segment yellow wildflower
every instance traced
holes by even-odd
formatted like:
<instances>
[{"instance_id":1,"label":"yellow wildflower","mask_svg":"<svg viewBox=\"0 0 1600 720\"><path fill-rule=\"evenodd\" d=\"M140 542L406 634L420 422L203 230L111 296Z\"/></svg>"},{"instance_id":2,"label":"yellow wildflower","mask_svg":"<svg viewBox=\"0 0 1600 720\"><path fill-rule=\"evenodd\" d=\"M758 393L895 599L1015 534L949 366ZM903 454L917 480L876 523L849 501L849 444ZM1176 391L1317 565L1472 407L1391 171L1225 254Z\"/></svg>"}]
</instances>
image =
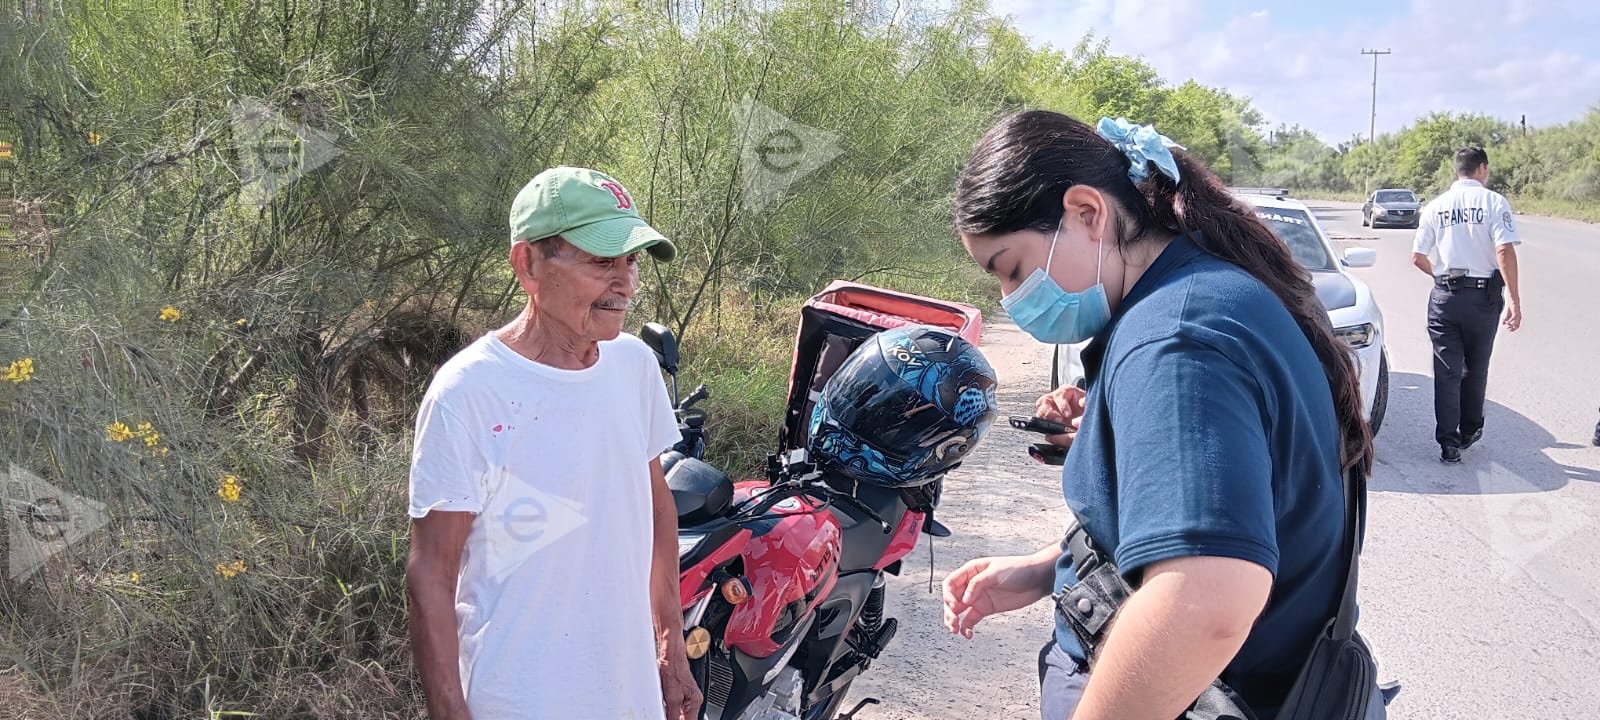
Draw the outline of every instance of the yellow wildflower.
<instances>
[{"instance_id":1,"label":"yellow wildflower","mask_svg":"<svg viewBox=\"0 0 1600 720\"><path fill-rule=\"evenodd\" d=\"M367 309L374 309L377 305L376 301L370 299L365 301L364 306Z\"/></svg>"},{"instance_id":2,"label":"yellow wildflower","mask_svg":"<svg viewBox=\"0 0 1600 720\"><path fill-rule=\"evenodd\" d=\"M232 503L238 502L240 498L242 487L239 479L233 475L227 475L222 478L222 483L217 492L217 493L225 502Z\"/></svg>"},{"instance_id":3,"label":"yellow wildflower","mask_svg":"<svg viewBox=\"0 0 1600 720\"><path fill-rule=\"evenodd\" d=\"M177 308L173 306L166 306L161 309L159 319L168 322L175 322L181 319L182 315L181 311Z\"/></svg>"},{"instance_id":4,"label":"yellow wildflower","mask_svg":"<svg viewBox=\"0 0 1600 720\"><path fill-rule=\"evenodd\" d=\"M245 327L248 323L248 320L245 318L241 318L235 321L234 325L241 328Z\"/></svg>"},{"instance_id":5,"label":"yellow wildflower","mask_svg":"<svg viewBox=\"0 0 1600 720\"><path fill-rule=\"evenodd\" d=\"M131 572L130 579L131 583L136 584L140 583L140 574L137 572Z\"/></svg>"},{"instance_id":6,"label":"yellow wildflower","mask_svg":"<svg viewBox=\"0 0 1600 720\"><path fill-rule=\"evenodd\" d=\"M153 427L153 423L147 422L139 423L132 433L132 437L142 439L144 444L150 451L151 457L163 457L168 454L169 448L160 445L161 436Z\"/></svg>"},{"instance_id":7,"label":"yellow wildflower","mask_svg":"<svg viewBox=\"0 0 1600 720\"><path fill-rule=\"evenodd\" d=\"M0 141L0 160L8 159L12 159L13 155L13 146L11 142Z\"/></svg>"},{"instance_id":8,"label":"yellow wildflower","mask_svg":"<svg viewBox=\"0 0 1600 720\"><path fill-rule=\"evenodd\" d=\"M97 145L101 143L104 137L97 133L91 132L88 135L88 140L91 145Z\"/></svg>"},{"instance_id":9,"label":"yellow wildflower","mask_svg":"<svg viewBox=\"0 0 1600 720\"><path fill-rule=\"evenodd\" d=\"M124 442L132 439L134 435L127 425L121 422L117 422L106 426L109 439L115 442Z\"/></svg>"},{"instance_id":10,"label":"yellow wildflower","mask_svg":"<svg viewBox=\"0 0 1600 720\"><path fill-rule=\"evenodd\" d=\"M216 574L224 578L230 579L245 572L247 568L243 560L237 560L232 563L218 563L216 567Z\"/></svg>"},{"instance_id":11,"label":"yellow wildflower","mask_svg":"<svg viewBox=\"0 0 1600 720\"><path fill-rule=\"evenodd\" d=\"M29 358L23 358L12 362L7 367L4 374L1 378L19 384L32 378L34 371L33 359Z\"/></svg>"}]
</instances>

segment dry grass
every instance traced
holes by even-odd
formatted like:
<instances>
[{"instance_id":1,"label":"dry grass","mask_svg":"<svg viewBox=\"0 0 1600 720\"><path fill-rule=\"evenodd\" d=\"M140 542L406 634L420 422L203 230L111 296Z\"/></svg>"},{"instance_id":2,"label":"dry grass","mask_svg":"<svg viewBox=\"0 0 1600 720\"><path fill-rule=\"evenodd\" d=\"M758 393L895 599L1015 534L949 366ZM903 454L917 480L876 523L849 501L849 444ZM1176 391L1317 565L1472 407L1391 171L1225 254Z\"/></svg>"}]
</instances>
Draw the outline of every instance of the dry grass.
<instances>
[{"instance_id":1,"label":"dry grass","mask_svg":"<svg viewBox=\"0 0 1600 720\"><path fill-rule=\"evenodd\" d=\"M29 319L0 328L0 364L27 356L36 369L25 383L0 383L0 463L16 463L62 491L103 505L106 524L60 552L30 576L0 579L0 642L7 662L0 671L0 714L8 717L160 720L250 712L273 718L409 718L417 715L405 638L404 582L406 437L389 437L365 449L350 441L354 425L346 415L336 425L338 450L314 467L298 462L288 448L286 427L270 392L258 392L232 416L211 416L193 390L214 333L199 306L186 306L182 321L162 322L152 306L106 314L57 295L30 306ZM237 503L218 491L226 474L240 478ZM120 306L114 293L105 294L108 307ZM138 438L107 428L118 423Z\"/></svg>"},{"instance_id":2,"label":"dry grass","mask_svg":"<svg viewBox=\"0 0 1600 720\"><path fill-rule=\"evenodd\" d=\"M1576 220L1592 223L1600 223L1600 204L1579 202L1567 200L1536 198L1515 197L1511 199L1512 205L1520 213L1546 216Z\"/></svg>"},{"instance_id":3,"label":"dry grass","mask_svg":"<svg viewBox=\"0 0 1600 720\"><path fill-rule=\"evenodd\" d=\"M407 547L406 482L410 445L408 423L362 424L342 401L329 408L328 453L312 465L294 453L289 387L264 374L228 416L212 416L193 391L225 318L207 318L201 305L187 306L176 324L159 321L156 305L100 317L90 326L91 306L38 303L27 324L0 327L0 366L21 356L34 359L36 373L24 383L0 382L0 444L7 457L65 491L104 504L109 523L26 579L0 579L1 717L102 720L256 717L332 720L419 717L421 710L409 649L403 577ZM683 344L682 393L703 382L711 389L710 460L737 478L758 473L777 440L801 298L765 299L727 291L688 328ZM983 281L950 262L948 275L915 283L873 279L883 284L959 299L994 297ZM133 431L148 422L159 440L115 439L107 426L118 421ZM238 477L238 502L219 492L226 475Z\"/></svg>"}]
</instances>

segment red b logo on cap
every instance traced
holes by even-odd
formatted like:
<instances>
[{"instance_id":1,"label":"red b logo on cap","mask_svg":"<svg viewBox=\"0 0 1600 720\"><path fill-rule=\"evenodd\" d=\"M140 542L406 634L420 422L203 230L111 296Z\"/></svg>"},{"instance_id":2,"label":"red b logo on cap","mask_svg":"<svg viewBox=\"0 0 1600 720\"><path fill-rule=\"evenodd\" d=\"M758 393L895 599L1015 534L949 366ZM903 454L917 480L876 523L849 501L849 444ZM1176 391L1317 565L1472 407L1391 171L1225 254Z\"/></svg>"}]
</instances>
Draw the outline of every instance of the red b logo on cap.
<instances>
[{"instance_id":1,"label":"red b logo on cap","mask_svg":"<svg viewBox=\"0 0 1600 720\"><path fill-rule=\"evenodd\" d=\"M618 210L627 210L632 209L633 205L631 198L625 189L619 184L613 181L600 182L600 186L611 192L615 198Z\"/></svg>"}]
</instances>

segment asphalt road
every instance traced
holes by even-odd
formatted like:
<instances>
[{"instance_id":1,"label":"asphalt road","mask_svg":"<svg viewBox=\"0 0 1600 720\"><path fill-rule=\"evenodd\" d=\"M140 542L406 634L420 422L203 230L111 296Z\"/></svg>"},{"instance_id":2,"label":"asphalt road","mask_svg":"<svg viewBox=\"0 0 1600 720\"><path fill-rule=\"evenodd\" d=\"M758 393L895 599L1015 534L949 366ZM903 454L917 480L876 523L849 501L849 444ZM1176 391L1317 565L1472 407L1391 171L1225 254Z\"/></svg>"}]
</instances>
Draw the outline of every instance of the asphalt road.
<instances>
[{"instance_id":1,"label":"asphalt road","mask_svg":"<svg viewBox=\"0 0 1600 720\"><path fill-rule=\"evenodd\" d=\"M1595 551L1600 512L1600 449L1590 445L1600 402L1600 226L1546 218L1518 216L1524 322L1519 332L1499 334L1491 368L1484 440L1466 452L1461 466L1440 465L1433 437L1431 355L1425 320L1430 281L1410 264L1411 230L1361 228L1358 205L1314 202L1313 212L1339 245L1373 247L1380 253L1377 266L1354 271L1370 284L1384 314L1393 381L1388 419L1376 441L1378 465L1370 484L1368 543L1363 565L1361 626L1381 655L1385 671L1405 684L1390 716L1413 718L1593 718L1600 709L1600 558Z\"/></svg>"},{"instance_id":2,"label":"asphalt road","mask_svg":"<svg viewBox=\"0 0 1600 720\"><path fill-rule=\"evenodd\" d=\"M1429 281L1410 264L1410 230L1361 228L1357 205L1314 202L1313 210L1340 247L1370 246L1380 253L1377 266L1354 271L1370 284L1384 313L1392 373L1390 409L1377 444L1362 575L1360 627L1380 655L1382 675L1397 677L1405 686L1390 710L1390 718L1593 718L1600 713L1600 521L1600 449L1590 446L1600 395L1600 226L1521 216L1524 323L1518 333L1501 333L1492 365L1485 437L1457 466L1442 466L1432 436L1431 350L1424 327ZM936 583L962 562L981 555L1024 553L1057 539L1065 513L1055 475L1025 458L1026 436L998 427L964 467L951 476L939 516L956 534L936 542L931 567L925 542L906 563L906 576L891 580L891 613L901 621L899 636L850 693L853 700L874 696L884 703L861 711L860 720L1037 718L1036 653L1051 628L1048 603L983 622L972 641L952 637L939 628L940 600L929 588L930 569ZM1049 352L999 318L985 330L984 348L1002 379L1002 412L1027 412L1047 381Z\"/></svg>"}]
</instances>

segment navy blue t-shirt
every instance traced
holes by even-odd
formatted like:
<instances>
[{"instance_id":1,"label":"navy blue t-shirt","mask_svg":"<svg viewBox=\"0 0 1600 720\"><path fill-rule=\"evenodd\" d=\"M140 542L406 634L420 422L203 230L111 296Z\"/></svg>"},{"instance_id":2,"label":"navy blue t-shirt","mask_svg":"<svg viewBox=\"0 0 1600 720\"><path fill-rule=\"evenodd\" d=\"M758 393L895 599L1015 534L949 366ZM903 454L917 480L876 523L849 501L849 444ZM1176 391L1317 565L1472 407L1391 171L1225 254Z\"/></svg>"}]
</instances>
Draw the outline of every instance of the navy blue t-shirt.
<instances>
[{"instance_id":1,"label":"navy blue t-shirt","mask_svg":"<svg viewBox=\"0 0 1600 720\"><path fill-rule=\"evenodd\" d=\"M1340 434L1327 377L1307 339L1283 304L1267 287L1239 267L1203 252L1194 241L1182 236L1172 241L1120 305L1112 321L1082 352L1088 385L1084 420L1063 468L1063 489L1070 508L1135 588L1142 568L1159 561L1189 556L1218 556L1245 560L1265 567L1275 577L1268 605L1222 678L1259 712L1274 713L1303 662L1313 638L1336 608L1346 569ZM1057 643L1080 660L1084 656L1071 632L1058 619ZM1076 582L1066 554L1057 567L1057 588Z\"/></svg>"}]
</instances>

